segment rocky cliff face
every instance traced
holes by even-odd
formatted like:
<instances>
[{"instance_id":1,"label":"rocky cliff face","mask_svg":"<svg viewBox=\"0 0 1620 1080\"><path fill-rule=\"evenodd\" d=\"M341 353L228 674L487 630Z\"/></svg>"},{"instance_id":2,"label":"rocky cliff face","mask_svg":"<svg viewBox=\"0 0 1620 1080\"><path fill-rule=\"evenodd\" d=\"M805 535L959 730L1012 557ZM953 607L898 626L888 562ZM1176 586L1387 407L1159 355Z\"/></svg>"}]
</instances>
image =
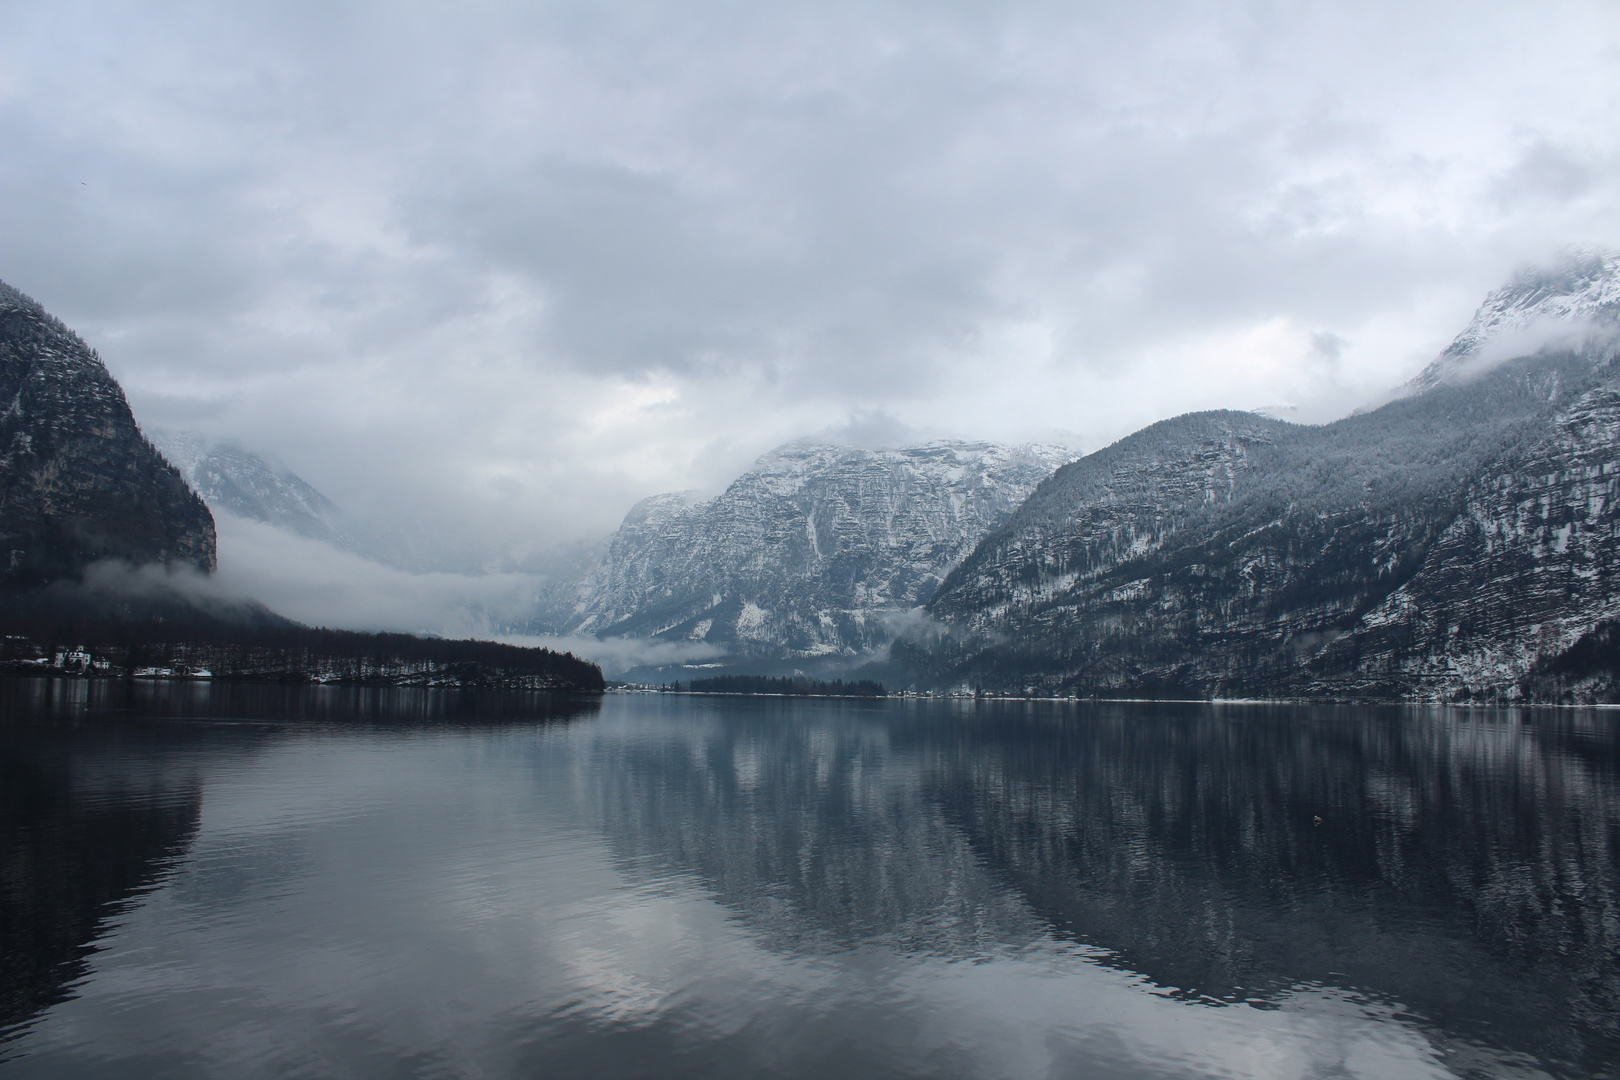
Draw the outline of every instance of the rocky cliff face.
<instances>
[{"instance_id":1,"label":"rocky cliff face","mask_svg":"<svg viewBox=\"0 0 1620 1080\"><path fill-rule=\"evenodd\" d=\"M1200 414L1162 423L1062 469L952 573L929 606L938 624L896 647L926 681L1060 693L1193 696L1291 695L1406 696L1434 699L1511 698L1537 691L1528 679L1620 612L1620 510L1614 505L1620 468L1620 376L1612 301L1620 275L1611 256L1592 273L1527 275L1490 299L1468 331L1413 385L1418 392L1372 412L1318 427L1286 424L1246 414ZM1490 327L1542 324L1547 309L1570 313L1581 342L1468 369L1491 340Z\"/></svg>"},{"instance_id":2,"label":"rocky cliff face","mask_svg":"<svg viewBox=\"0 0 1620 1080\"><path fill-rule=\"evenodd\" d=\"M633 508L584 587L569 629L599 634L707 642L733 654L757 656L853 655L888 641L893 632L888 620L926 601L945 574L985 532L1003 520L1051 470L1072 456L1062 449L1042 446L1013 448L986 443L938 442L911 448L878 451L794 443L768 455L717 498L701 502L688 494L655 496Z\"/></svg>"},{"instance_id":3,"label":"rocky cliff face","mask_svg":"<svg viewBox=\"0 0 1620 1080\"><path fill-rule=\"evenodd\" d=\"M0 590L12 592L76 574L86 564L100 559L189 564L211 571L215 564L215 531L208 509L138 430L121 388L86 344L28 297L0 283Z\"/></svg>"},{"instance_id":4,"label":"rocky cliff face","mask_svg":"<svg viewBox=\"0 0 1620 1080\"><path fill-rule=\"evenodd\" d=\"M230 443L214 443L192 433L155 430L149 433L154 444L212 509L281 527L310 538L345 547L351 545L339 523L340 511L330 500L296 474L275 467L257 455Z\"/></svg>"}]
</instances>

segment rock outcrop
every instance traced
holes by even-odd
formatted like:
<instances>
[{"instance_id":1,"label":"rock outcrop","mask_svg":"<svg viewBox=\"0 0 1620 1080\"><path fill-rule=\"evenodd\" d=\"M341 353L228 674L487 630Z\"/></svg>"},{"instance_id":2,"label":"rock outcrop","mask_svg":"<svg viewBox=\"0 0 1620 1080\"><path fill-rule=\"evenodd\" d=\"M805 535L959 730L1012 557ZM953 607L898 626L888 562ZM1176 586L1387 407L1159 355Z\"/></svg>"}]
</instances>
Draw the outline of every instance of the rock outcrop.
<instances>
[{"instance_id":1,"label":"rock outcrop","mask_svg":"<svg viewBox=\"0 0 1620 1080\"><path fill-rule=\"evenodd\" d=\"M0 591L13 592L75 575L92 561L113 558L135 563L189 564L211 572L216 559L214 523L206 505L139 431L122 390L93 351L80 339L28 297L0 283Z\"/></svg>"}]
</instances>

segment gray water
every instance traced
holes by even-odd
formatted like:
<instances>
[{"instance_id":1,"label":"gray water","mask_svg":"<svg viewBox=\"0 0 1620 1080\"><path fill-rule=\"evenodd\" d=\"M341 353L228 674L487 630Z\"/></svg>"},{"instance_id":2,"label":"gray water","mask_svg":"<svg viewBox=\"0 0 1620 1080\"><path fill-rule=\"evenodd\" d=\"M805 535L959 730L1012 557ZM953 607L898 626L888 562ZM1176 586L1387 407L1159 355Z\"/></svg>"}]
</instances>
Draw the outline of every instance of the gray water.
<instances>
[{"instance_id":1,"label":"gray water","mask_svg":"<svg viewBox=\"0 0 1620 1080\"><path fill-rule=\"evenodd\" d=\"M1620 725L1610 712L857 701L611 695L606 698L0 679L0 1077L1247 1077L1614 1076L1620 1052Z\"/></svg>"}]
</instances>

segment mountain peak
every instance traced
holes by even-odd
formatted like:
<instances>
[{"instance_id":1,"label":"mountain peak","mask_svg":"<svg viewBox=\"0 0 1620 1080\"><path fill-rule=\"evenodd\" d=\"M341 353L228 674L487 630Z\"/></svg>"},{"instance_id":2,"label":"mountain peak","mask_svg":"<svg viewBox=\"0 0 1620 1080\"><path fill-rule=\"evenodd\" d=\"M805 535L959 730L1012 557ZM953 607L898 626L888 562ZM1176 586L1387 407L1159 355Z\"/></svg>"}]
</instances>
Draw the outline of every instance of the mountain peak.
<instances>
[{"instance_id":1,"label":"mountain peak","mask_svg":"<svg viewBox=\"0 0 1620 1080\"><path fill-rule=\"evenodd\" d=\"M627 513L622 524L626 527L656 525L666 519L700 502L702 496L695 489L680 492L657 494L638 501Z\"/></svg>"},{"instance_id":2,"label":"mountain peak","mask_svg":"<svg viewBox=\"0 0 1620 1080\"><path fill-rule=\"evenodd\" d=\"M773 449L715 498L696 502L689 493L652 497L633 508L586 583L569 630L612 636L647 637L721 653L761 657L856 656L889 640L888 619L925 601L946 572L988 531L1005 520L1039 483L1075 455L1064 448L944 440L877 450L802 440Z\"/></svg>"},{"instance_id":3,"label":"mountain peak","mask_svg":"<svg viewBox=\"0 0 1620 1080\"><path fill-rule=\"evenodd\" d=\"M1470 375L1493 361L1533 353L1551 341L1585 333L1597 323L1611 328L1620 323L1620 252L1595 248L1570 247L1550 264L1520 270L1510 282L1489 294L1470 322L1446 349L1406 386L1410 393L1422 393L1441 383Z\"/></svg>"}]
</instances>

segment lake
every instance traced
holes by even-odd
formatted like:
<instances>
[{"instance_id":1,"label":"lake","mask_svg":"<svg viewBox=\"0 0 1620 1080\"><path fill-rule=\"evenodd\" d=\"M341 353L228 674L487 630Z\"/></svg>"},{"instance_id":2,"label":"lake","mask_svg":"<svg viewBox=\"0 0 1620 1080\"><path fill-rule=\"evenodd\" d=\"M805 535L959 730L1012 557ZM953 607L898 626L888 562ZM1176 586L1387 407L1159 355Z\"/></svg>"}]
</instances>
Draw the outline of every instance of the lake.
<instances>
[{"instance_id":1,"label":"lake","mask_svg":"<svg viewBox=\"0 0 1620 1080\"><path fill-rule=\"evenodd\" d=\"M1620 715L1608 711L738 698L656 695L569 699L536 694L0 679L0 1077L1309 1077L1616 1076L1620 1055Z\"/></svg>"}]
</instances>

